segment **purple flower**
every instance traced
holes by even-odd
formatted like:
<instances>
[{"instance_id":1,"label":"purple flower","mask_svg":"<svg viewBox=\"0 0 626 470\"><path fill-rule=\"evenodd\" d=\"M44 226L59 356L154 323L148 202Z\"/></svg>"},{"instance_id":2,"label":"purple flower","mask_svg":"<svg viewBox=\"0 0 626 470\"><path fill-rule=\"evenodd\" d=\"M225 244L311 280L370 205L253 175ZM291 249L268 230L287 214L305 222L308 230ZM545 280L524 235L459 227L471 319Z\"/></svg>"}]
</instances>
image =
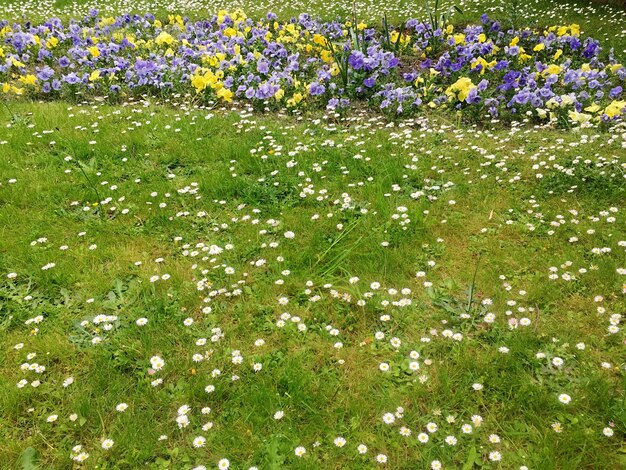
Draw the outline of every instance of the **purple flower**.
<instances>
[{"instance_id":1,"label":"purple flower","mask_svg":"<svg viewBox=\"0 0 626 470\"><path fill-rule=\"evenodd\" d=\"M311 96L315 96L323 94L326 90L325 87L317 82L313 82L310 86L309 88L309 92Z\"/></svg>"}]
</instances>

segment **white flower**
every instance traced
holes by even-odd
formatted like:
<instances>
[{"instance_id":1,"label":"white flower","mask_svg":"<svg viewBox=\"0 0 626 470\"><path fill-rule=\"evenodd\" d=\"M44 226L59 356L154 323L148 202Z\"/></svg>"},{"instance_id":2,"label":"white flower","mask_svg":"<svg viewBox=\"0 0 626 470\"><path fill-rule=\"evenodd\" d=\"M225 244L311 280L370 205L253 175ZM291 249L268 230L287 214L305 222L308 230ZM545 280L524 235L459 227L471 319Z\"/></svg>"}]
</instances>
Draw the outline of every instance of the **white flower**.
<instances>
[{"instance_id":1,"label":"white flower","mask_svg":"<svg viewBox=\"0 0 626 470\"><path fill-rule=\"evenodd\" d=\"M368 449L366 445L362 444L360 444L357 448L358 453L362 455L366 453Z\"/></svg>"},{"instance_id":2,"label":"white flower","mask_svg":"<svg viewBox=\"0 0 626 470\"><path fill-rule=\"evenodd\" d=\"M150 360L152 368L157 371L162 369L164 367L165 363L165 362L161 357L157 356L153 356Z\"/></svg>"},{"instance_id":3,"label":"white flower","mask_svg":"<svg viewBox=\"0 0 626 470\"><path fill-rule=\"evenodd\" d=\"M200 436L197 437L193 439L193 445L195 448L199 448L204 446L206 442L206 440L204 437Z\"/></svg>"},{"instance_id":4,"label":"white flower","mask_svg":"<svg viewBox=\"0 0 626 470\"><path fill-rule=\"evenodd\" d=\"M121 403L116 406L116 410L119 412L125 412L128 407L129 406L125 403Z\"/></svg>"},{"instance_id":5,"label":"white flower","mask_svg":"<svg viewBox=\"0 0 626 470\"><path fill-rule=\"evenodd\" d=\"M560 394L558 398L561 403L566 404L570 403L571 399L571 398L568 394L562 393L564 394Z\"/></svg>"},{"instance_id":6,"label":"white flower","mask_svg":"<svg viewBox=\"0 0 626 470\"><path fill-rule=\"evenodd\" d=\"M306 452L306 451L305 447L301 446L297 446L299 447L296 447L294 452L297 457L302 457Z\"/></svg>"},{"instance_id":7,"label":"white flower","mask_svg":"<svg viewBox=\"0 0 626 470\"><path fill-rule=\"evenodd\" d=\"M346 440L342 437L338 437L334 439L334 444L338 447L342 447L346 444Z\"/></svg>"},{"instance_id":8,"label":"white flower","mask_svg":"<svg viewBox=\"0 0 626 470\"><path fill-rule=\"evenodd\" d=\"M228 459L224 458L222 458L218 463L218 468L221 470L226 470L230 467L230 463Z\"/></svg>"},{"instance_id":9,"label":"white flower","mask_svg":"<svg viewBox=\"0 0 626 470\"><path fill-rule=\"evenodd\" d=\"M114 441L111 439L106 439L102 441L101 447L106 450L107 450L111 448L114 444Z\"/></svg>"}]
</instances>

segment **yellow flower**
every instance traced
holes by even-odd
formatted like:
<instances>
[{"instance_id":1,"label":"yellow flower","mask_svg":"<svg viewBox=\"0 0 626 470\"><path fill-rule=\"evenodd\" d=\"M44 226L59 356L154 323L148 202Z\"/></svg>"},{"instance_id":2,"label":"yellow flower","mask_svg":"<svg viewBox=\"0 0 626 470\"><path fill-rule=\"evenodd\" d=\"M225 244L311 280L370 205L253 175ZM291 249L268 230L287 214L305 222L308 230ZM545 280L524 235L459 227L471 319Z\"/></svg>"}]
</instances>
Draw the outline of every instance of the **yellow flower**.
<instances>
[{"instance_id":1,"label":"yellow flower","mask_svg":"<svg viewBox=\"0 0 626 470\"><path fill-rule=\"evenodd\" d=\"M9 92L11 89L11 85L8 83L3 83L2 85L2 89L3 93L9 93Z\"/></svg>"},{"instance_id":2,"label":"yellow flower","mask_svg":"<svg viewBox=\"0 0 626 470\"><path fill-rule=\"evenodd\" d=\"M485 72L485 71L493 67L497 64L497 61L495 60L488 62L483 58L482 57L478 57L472 61L471 66L472 68L476 68L479 65L483 66L482 67L480 73L482 76Z\"/></svg>"},{"instance_id":3,"label":"yellow flower","mask_svg":"<svg viewBox=\"0 0 626 470\"><path fill-rule=\"evenodd\" d=\"M623 113L624 108L626 108L626 101L614 101L611 103L605 108L604 113L605 114L610 118L612 118L619 115Z\"/></svg>"},{"instance_id":4,"label":"yellow flower","mask_svg":"<svg viewBox=\"0 0 626 470\"><path fill-rule=\"evenodd\" d=\"M476 88L471 79L467 77L460 77L456 82L446 89L445 93L451 98L455 97L460 101L465 101L469 94L470 90Z\"/></svg>"},{"instance_id":5,"label":"yellow flower","mask_svg":"<svg viewBox=\"0 0 626 470\"><path fill-rule=\"evenodd\" d=\"M303 99L303 95L300 93L294 93L294 94L287 102L287 106L292 107L296 105L302 101Z\"/></svg>"},{"instance_id":6,"label":"yellow flower","mask_svg":"<svg viewBox=\"0 0 626 470\"><path fill-rule=\"evenodd\" d=\"M195 74L192 78L191 82L193 87L195 88L198 93L203 90L207 87L208 81L203 75Z\"/></svg>"},{"instance_id":7,"label":"yellow flower","mask_svg":"<svg viewBox=\"0 0 626 470\"><path fill-rule=\"evenodd\" d=\"M100 55L99 49L95 46L93 46L88 48L89 53L95 58L99 57Z\"/></svg>"},{"instance_id":8,"label":"yellow flower","mask_svg":"<svg viewBox=\"0 0 626 470\"><path fill-rule=\"evenodd\" d=\"M599 105L595 104L594 104L584 108L586 112L595 113L601 109Z\"/></svg>"},{"instance_id":9,"label":"yellow flower","mask_svg":"<svg viewBox=\"0 0 626 470\"><path fill-rule=\"evenodd\" d=\"M89 77L89 81L93 82L94 81L98 80L100 77L100 71L98 70L96 70L92 72Z\"/></svg>"},{"instance_id":10,"label":"yellow flower","mask_svg":"<svg viewBox=\"0 0 626 470\"><path fill-rule=\"evenodd\" d=\"M533 51L537 52L541 51L545 49L545 44L543 43L538 43L533 49Z\"/></svg>"},{"instance_id":11,"label":"yellow flower","mask_svg":"<svg viewBox=\"0 0 626 470\"><path fill-rule=\"evenodd\" d=\"M333 57L332 53L328 50L322 50L321 54L321 58L325 63L329 63L333 62Z\"/></svg>"},{"instance_id":12,"label":"yellow flower","mask_svg":"<svg viewBox=\"0 0 626 470\"><path fill-rule=\"evenodd\" d=\"M357 28L360 32L361 31L367 28L367 25L365 23L361 22L359 24L358 22Z\"/></svg>"},{"instance_id":13,"label":"yellow flower","mask_svg":"<svg viewBox=\"0 0 626 470\"><path fill-rule=\"evenodd\" d=\"M27 85L34 85L36 84L37 78L36 79L35 75L29 74L30 75L21 76L19 79L19 81Z\"/></svg>"},{"instance_id":14,"label":"yellow flower","mask_svg":"<svg viewBox=\"0 0 626 470\"><path fill-rule=\"evenodd\" d=\"M454 26L451 24L449 24L446 29L446 33L448 34L452 34L454 30Z\"/></svg>"},{"instance_id":15,"label":"yellow flower","mask_svg":"<svg viewBox=\"0 0 626 470\"><path fill-rule=\"evenodd\" d=\"M518 44L520 39L518 36L515 36L511 41L509 45L511 47L512 47Z\"/></svg>"},{"instance_id":16,"label":"yellow flower","mask_svg":"<svg viewBox=\"0 0 626 470\"><path fill-rule=\"evenodd\" d=\"M555 54L554 53L553 60L557 60L563 54L563 50L559 48Z\"/></svg>"},{"instance_id":17,"label":"yellow flower","mask_svg":"<svg viewBox=\"0 0 626 470\"><path fill-rule=\"evenodd\" d=\"M570 119L575 122L578 122L582 123L587 122L593 117L589 114L584 113L580 113L576 111L569 111L568 114Z\"/></svg>"},{"instance_id":18,"label":"yellow flower","mask_svg":"<svg viewBox=\"0 0 626 470\"><path fill-rule=\"evenodd\" d=\"M49 49L51 49L57 46L59 41L58 38L54 37L52 37L46 41L46 47Z\"/></svg>"},{"instance_id":19,"label":"yellow flower","mask_svg":"<svg viewBox=\"0 0 626 470\"><path fill-rule=\"evenodd\" d=\"M283 89L279 89L274 95L274 98L278 101L283 98L284 94L284 90Z\"/></svg>"},{"instance_id":20,"label":"yellow flower","mask_svg":"<svg viewBox=\"0 0 626 470\"><path fill-rule=\"evenodd\" d=\"M453 36L455 41L455 44L461 44L465 42L465 35L461 33L460 33Z\"/></svg>"},{"instance_id":21,"label":"yellow flower","mask_svg":"<svg viewBox=\"0 0 626 470\"><path fill-rule=\"evenodd\" d=\"M550 75L557 75L562 71L562 67L558 65L554 64L552 64L546 68L542 73L543 76L546 77Z\"/></svg>"},{"instance_id":22,"label":"yellow flower","mask_svg":"<svg viewBox=\"0 0 626 470\"><path fill-rule=\"evenodd\" d=\"M168 33L163 31L154 40L156 44L160 46L164 44L170 45L174 43L175 39L169 34Z\"/></svg>"},{"instance_id":23,"label":"yellow flower","mask_svg":"<svg viewBox=\"0 0 626 470\"><path fill-rule=\"evenodd\" d=\"M486 40L486 35L483 33L481 33L478 37L478 39L480 43L484 43Z\"/></svg>"},{"instance_id":24,"label":"yellow flower","mask_svg":"<svg viewBox=\"0 0 626 470\"><path fill-rule=\"evenodd\" d=\"M326 40L324 36L318 34L314 34L313 38L313 42L318 45L323 46L327 45L326 44Z\"/></svg>"},{"instance_id":25,"label":"yellow flower","mask_svg":"<svg viewBox=\"0 0 626 470\"><path fill-rule=\"evenodd\" d=\"M217 97L222 99L227 102L231 102L232 100L233 92L229 89L222 87L216 93Z\"/></svg>"}]
</instances>

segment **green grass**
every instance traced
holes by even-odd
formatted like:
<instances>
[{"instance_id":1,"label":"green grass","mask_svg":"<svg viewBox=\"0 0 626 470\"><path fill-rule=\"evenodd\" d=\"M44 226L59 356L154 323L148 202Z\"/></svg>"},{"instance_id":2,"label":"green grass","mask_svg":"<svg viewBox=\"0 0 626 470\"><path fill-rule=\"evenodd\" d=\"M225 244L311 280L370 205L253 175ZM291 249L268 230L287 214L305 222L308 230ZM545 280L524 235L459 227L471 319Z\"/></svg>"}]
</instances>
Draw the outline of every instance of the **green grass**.
<instances>
[{"instance_id":1,"label":"green grass","mask_svg":"<svg viewBox=\"0 0 626 470\"><path fill-rule=\"evenodd\" d=\"M126 106L14 103L1 114L0 205L0 327L2 331L0 405L5 411L0 443L4 468L17 468L25 449L35 449L39 468L71 468L70 449L80 443L89 454L87 468L189 468L228 457L235 468L371 468L378 452L388 455L388 468L425 468L437 458L449 469L487 464L489 450L502 451L502 468L617 468L624 464L620 448L626 429L624 409L623 332L607 336L608 316L624 311L622 284L624 219L623 139L611 134L575 133L527 128L521 131L466 129L434 120L428 130L364 117L353 122L308 124L295 118L190 110L138 104ZM205 277L215 290L241 288L241 296L214 298L210 315L200 312L208 293L195 287ZM183 256L183 244L234 245L218 256ZM577 281L548 281L549 268L569 261L569 272L587 268ZM101 313L120 317L111 333L78 324ZM176 411L183 403L192 407L190 427L177 429ZM275 326L284 311L301 318L308 331L299 333L294 324ZM531 326L508 329L506 310L532 320ZM424 446L415 439L431 420L441 427ZM154 376L146 375L153 354L165 358L166 367ZM210 338L216 326L225 333L220 343L195 346L197 338ZM401 406L406 412L392 426L383 424L382 415ZM484 423L467 436L459 428L477 414ZM24 361L46 365L43 375L19 370ZM558 170L578 158L592 161L578 166L572 177ZM408 371L410 350L420 351L420 372ZM411 221L405 231L393 217L403 205ZM588 219L617 206L614 223ZM394 301L411 297L411 305L382 307L381 301ZM351 296L351 302L334 298L325 284ZM441 337L444 328L464 335L459 342ZM194 364L191 355L211 350L210 360ZM38 388L15 386L22 378L42 381ZM594 167L600 156L617 160L610 168ZM594 257L591 248L609 246L612 253ZM241 350L243 365L231 363L231 350ZM472 307L466 294L477 267ZM492 326L481 321L488 309L497 315ZM548 365L554 355L566 360L561 369ZM205 436L206 447L192 448L193 437ZM601 430L612 422L616 435L607 439ZM459 438L456 446L441 445L448 434ZM337 435L348 439L344 449L332 445ZM168 273L171 279L150 283L150 276ZM99 446L106 437L116 442L107 452ZM559 393L572 395L569 406L558 402ZM388 342L393 336L403 340L398 352ZM293 454L300 444L308 450L302 460ZM355 451L361 442L371 449L363 457ZM24 321L42 314L43 323L26 325ZM299 193L310 184L316 193L302 198ZM568 222L556 229L549 224L561 216ZM500 445L486 441L492 432L501 436ZM400 437L399 426L408 426L414 434ZM231 277L212 265L234 267ZM337 338L328 334L326 324L340 329ZM410 193L421 190L432 197L411 198ZM377 370L381 361L391 364L389 373ZM102 344L91 345L91 337L104 334ZM76 381L66 389L61 384L70 375ZM215 424L209 432L199 429L208 420ZM145 327L134 325L141 316L150 320ZM483 298L493 299L492 308L479 305ZM286 411L283 420L272 419L278 409ZM550 428L557 421L564 425L561 434ZM203 391L208 383L217 386L213 395ZM130 405L125 413L115 411L118 403ZM385 332L385 341L374 340L375 331ZM368 285L375 280L383 289L373 292ZM213 408L209 416L199 414L204 405ZM154 377L163 378L163 385L151 387ZM255 374L251 364L259 362L264 368ZM190 328L182 324L187 317L196 319ZM474 383L484 384L482 392L471 390ZM281 295L290 298L287 306L279 305ZM196 195L177 191L197 187ZM501 274L513 288L506 292ZM266 258L264 267L249 263ZM584 341L584 352L573 346ZM48 241L31 246L41 236Z\"/></svg>"}]
</instances>

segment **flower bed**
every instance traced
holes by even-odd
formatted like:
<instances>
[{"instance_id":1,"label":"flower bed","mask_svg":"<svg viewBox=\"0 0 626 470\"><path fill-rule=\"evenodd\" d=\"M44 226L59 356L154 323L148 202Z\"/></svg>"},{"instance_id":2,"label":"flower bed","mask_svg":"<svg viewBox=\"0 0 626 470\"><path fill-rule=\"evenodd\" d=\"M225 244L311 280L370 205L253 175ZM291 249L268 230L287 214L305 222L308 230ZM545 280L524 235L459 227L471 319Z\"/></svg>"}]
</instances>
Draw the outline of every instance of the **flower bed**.
<instances>
[{"instance_id":1,"label":"flower bed","mask_svg":"<svg viewBox=\"0 0 626 470\"><path fill-rule=\"evenodd\" d=\"M66 23L54 18L40 24L0 22L0 88L7 94L56 97L95 95L110 97L147 94L158 96L184 92L206 102L250 102L263 109L325 108L340 111L359 101L393 115L414 113L428 107L461 111L467 119L516 118L550 119L564 125L594 125L623 119L626 109L626 69L593 38L583 36L578 25L555 26L542 30L504 30L500 24L484 15L480 24L458 29L451 25L438 29L413 18L397 30L377 29L362 23L320 22L305 14L281 24L271 12L258 22L240 13L221 12L210 19L195 22L173 15L165 23L148 14L101 18L95 10L87 17Z\"/></svg>"}]
</instances>

